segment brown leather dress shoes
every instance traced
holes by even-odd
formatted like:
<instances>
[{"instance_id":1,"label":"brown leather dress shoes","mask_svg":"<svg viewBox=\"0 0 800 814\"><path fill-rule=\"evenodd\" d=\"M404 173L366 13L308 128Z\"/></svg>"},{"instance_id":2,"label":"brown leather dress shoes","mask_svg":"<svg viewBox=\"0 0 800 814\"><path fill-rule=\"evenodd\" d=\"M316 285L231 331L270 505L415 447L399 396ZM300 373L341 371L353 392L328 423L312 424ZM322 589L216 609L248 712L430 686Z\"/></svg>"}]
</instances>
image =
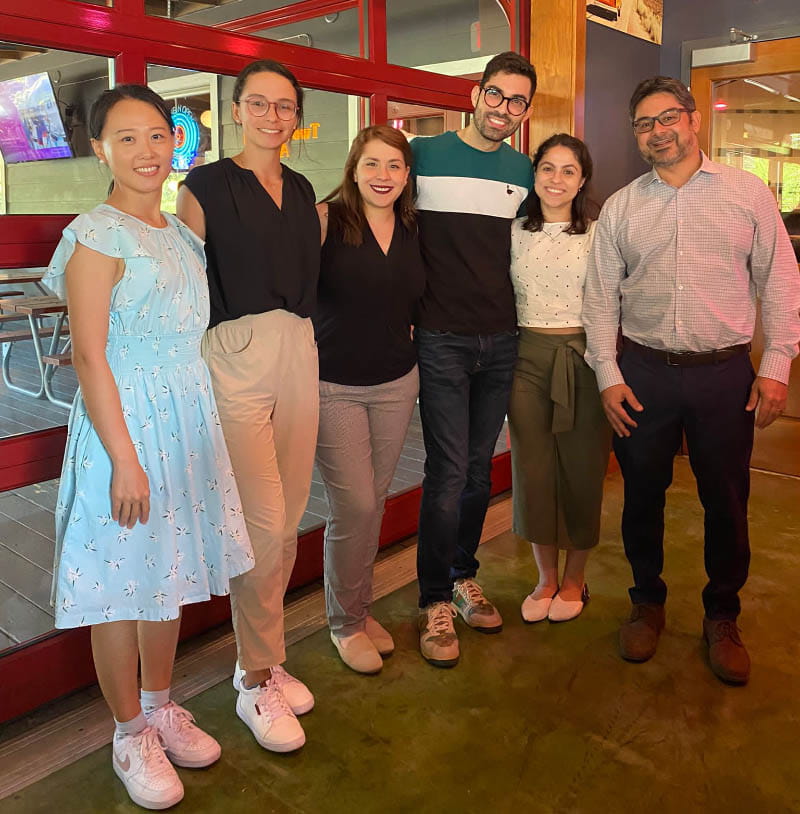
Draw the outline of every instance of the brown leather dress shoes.
<instances>
[{"instance_id":1,"label":"brown leather dress shoes","mask_svg":"<svg viewBox=\"0 0 800 814\"><path fill-rule=\"evenodd\" d=\"M660 634L665 624L665 611L663 605L651 603L641 603L633 605L629 620L620 627L619 639L621 656L626 660L634 662L645 662L655 654Z\"/></svg>"},{"instance_id":2,"label":"brown leather dress shoes","mask_svg":"<svg viewBox=\"0 0 800 814\"><path fill-rule=\"evenodd\" d=\"M709 649L709 661L712 670L719 679L728 684L742 685L747 683L750 673L750 659L746 649L741 640L738 628L734 620L714 620L704 617L703 622L703 638Z\"/></svg>"}]
</instances>

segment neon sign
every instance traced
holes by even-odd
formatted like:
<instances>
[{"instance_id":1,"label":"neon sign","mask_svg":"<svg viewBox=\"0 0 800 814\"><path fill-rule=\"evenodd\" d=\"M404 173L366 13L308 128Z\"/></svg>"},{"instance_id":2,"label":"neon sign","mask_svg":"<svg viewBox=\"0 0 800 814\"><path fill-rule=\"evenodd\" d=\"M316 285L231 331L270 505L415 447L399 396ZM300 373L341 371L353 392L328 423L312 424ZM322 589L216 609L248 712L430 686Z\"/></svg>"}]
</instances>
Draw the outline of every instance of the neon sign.
<instances>
[{"instance_id":1,"label":"neon sign","mask_svg":"<svg viewBox=\"0 0 800 814\"><path fill-rule=\"evenodd\" d=\"M173 107L171 115L175 128L175 147L172 160L172 169L179 172L186 171L191 167L197 155L200 144L200 126L190 109L184 105Z\"/></svg>"}]
</instances>

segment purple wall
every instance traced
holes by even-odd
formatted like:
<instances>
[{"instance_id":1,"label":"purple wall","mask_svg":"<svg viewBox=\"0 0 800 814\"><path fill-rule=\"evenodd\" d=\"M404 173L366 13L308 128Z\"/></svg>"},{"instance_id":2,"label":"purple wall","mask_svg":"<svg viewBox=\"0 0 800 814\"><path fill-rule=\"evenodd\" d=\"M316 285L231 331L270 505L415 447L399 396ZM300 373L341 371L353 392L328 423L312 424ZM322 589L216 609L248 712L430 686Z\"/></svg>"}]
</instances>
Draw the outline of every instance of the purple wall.
<instances>
[{"instance_id":1,"label":"purple wall","mask_svg":"<svg viewBox=\"0 0 800 814\"><path fill-rule=\"evenodd\" d=\"M585 138L594 162L594 198L601 203L612 193L646 171L648 167L639 156L631 130L627 109L630 97L639 80L659 73L659 46L588 20L586 48L585 113Z\"/></svg>"},{"instance_id":2,"label":"purple wall","mask_svg":"<svg viewBox=\"0 0 800 814\"><path fill-rule=\"evenodd\" d=\"M586 61L585 138L595 163L594 189L596 198L601 203L613 192L647 170L647 166L638 155L628 122L627 105L632 91L641 79L659 74L679 77L681 68L681 46L684 41L726 37L729 28L734 26L750 33L765 33L781 29L800 28L800 0L664 0L664 20L661 47L587 20Z\"/></svg>"}]
</instances>

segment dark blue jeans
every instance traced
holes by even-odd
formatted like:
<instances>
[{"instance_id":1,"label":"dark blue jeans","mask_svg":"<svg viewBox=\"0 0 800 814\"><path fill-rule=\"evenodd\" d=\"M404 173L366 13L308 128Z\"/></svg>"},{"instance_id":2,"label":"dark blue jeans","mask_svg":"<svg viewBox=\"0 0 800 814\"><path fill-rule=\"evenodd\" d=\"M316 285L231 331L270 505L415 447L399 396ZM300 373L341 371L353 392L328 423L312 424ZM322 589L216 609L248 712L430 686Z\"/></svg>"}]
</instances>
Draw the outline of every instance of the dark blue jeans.
<instances>
[{"instance_id":1,"label":"dark blue jeans","mask_svg":"<svg viewBox=\"0 0 800 814\"><path fill-rule=\"evenodd\" d=\"M491 459L507 411L517 350L517 332L470 336L419 329L415 333L420 375L420 407L426 457L419 525L417 568L420 587L420 608L437 601L450 601L454 579L475 577L480 563L475 557L490 496Z\"/></svg>"},{"instance_id":2,"label":"dark blue jeans","mask_svg":"<svg viewBox=\"0 0 800 814\"><path fill-rule=\"evenodd\" d=\"M706 615L712 619L735 619L741 610L738 594L747 580L750 557L747 516L749 489L749 466L754 434L754 413L745 411L754 372L747 354L736 356L721 363L691 368L670 366L625 349L619 363L623 376L645 409L633 415L638 424L627 438L614 437L614 448L624 479L624 504L622 530L625 552L632 568L634 583L629 595L634 603L665 603L668 589L661 575L664 561L664 513L666 492L672 481L674 459L685 433L690 461L705 514L704 556L708 582L702 593Z\"/></svg>"}]
</instances>

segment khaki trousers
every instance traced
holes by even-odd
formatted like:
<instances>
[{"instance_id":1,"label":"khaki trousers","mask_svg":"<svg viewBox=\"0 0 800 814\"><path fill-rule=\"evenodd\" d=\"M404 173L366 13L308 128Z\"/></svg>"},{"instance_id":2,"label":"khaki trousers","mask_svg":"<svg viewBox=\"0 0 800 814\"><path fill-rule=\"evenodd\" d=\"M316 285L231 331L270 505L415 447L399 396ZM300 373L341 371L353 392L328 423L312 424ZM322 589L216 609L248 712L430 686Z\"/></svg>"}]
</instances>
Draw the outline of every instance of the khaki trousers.
<instances>
[{"instance_id":1,"label":"khaki trousers","mask_svg":"<svg viewBox=\"0 0 800 814\"><path fill-rule=\"evenodd\" d=\"M220 323L206 333L201 349L210 371L220 419L230 456L255 557L254 569L231 580L231 607L240 667L250 670L261 670L281 664L285 659L283 599L295 561L297 545L297 529L309 497L318 425L318 361L312 321L280 309Z\"/></svg>"}]
</instances>

